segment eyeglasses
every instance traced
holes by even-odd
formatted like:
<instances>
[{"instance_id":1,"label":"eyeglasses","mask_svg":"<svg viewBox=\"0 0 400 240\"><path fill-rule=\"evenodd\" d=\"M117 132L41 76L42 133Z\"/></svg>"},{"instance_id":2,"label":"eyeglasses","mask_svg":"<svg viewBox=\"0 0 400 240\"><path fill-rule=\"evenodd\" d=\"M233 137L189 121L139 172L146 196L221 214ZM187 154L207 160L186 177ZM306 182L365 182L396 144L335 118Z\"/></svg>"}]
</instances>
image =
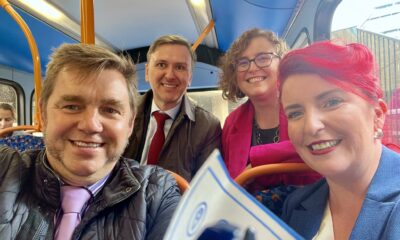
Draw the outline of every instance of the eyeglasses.
<instances>
[{"instance_id":1,"label":"eyeglasses","mask_svg":"<svg viewBox=\"0 0 400 240\"><path fill-rule=\"evenodd\" d=\"M242 72L246 71L250 68L251 62L254 62L257 67L261 68L265 68L270 66L272 62L272 59L276 57L279 58L279 56L277 54L270 52L266 53L262 53L258 54L255 58L251 59L245 58L241 58L236 61L235 66L235 67L238 72Z\"/></svg>"}]
</instances>

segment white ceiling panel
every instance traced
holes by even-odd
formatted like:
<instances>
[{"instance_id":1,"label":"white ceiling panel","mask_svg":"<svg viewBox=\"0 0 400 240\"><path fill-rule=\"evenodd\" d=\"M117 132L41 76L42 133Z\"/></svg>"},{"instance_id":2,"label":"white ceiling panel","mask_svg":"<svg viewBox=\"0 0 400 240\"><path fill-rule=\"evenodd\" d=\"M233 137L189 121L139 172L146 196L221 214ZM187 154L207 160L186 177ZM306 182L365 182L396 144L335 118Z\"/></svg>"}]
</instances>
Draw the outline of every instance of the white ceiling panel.
<instances>
[{"instance_id":1,"label":"white ceiling panel","mask_svg":"<svg viewBox=\"0 0 400 240\"><path fill-rule=\"evenodd\" d=\"M194 42L199 35L195 24L186 1L184 0L95 0L94 4L95 26L96 36L118 49L123 50L147 46L151 44L151 41L164 34L178 34L187 38L190 42ZM50 2L64 12L79 24L80 20L80 0L51 0Z\"/></svg>"}]
</instances>

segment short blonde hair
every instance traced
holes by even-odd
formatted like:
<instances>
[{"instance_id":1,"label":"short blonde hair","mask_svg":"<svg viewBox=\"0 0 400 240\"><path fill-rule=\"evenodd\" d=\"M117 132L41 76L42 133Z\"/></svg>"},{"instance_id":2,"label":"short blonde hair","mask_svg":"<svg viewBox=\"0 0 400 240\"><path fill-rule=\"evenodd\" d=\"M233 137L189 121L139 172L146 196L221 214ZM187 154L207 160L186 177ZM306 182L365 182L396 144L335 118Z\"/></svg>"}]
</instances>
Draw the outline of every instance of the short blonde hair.
<instances>
[{"instance_id":1,"label":"short blonde hair","mask_svg":"<svg viewBox=\"0 0 400 240\"><path fill-rule=\"evenodd\" d=\"M190 54L191 58L191 69L193 69L196 61L196 52L192 51L190 43L183 37L178 35L164 35L155 40L151 45L147 53L147 61L149 62L151 58L151 55L156 51L158 47L169 44L174 45L180 45L185 46L188 50Z\"/></svg>"}]
</instances>

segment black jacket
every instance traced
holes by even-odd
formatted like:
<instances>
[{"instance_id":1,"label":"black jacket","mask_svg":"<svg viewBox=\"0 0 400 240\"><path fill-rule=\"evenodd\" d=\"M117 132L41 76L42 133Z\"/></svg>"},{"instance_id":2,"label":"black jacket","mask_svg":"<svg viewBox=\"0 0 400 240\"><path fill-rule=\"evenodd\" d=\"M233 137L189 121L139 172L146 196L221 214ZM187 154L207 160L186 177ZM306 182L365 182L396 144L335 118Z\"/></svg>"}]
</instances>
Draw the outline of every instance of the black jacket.
<instances>
[{"instance_id":1,"label":"black jacket","mask_svg":"<svg viewBox=\"0 0 400 240\"><path fill-rule=\"evenodd\" d=\"M219 120L212 114L190 101L188 97L184 95L180 109L166 137L164 145L161 150L157 164L162 167L178 174L189 182L215 148L221 149L221 126ZM134 129L127 147L124 152L123 156L140 161L145 143L147 130L150 119L151 105L153 97L153 93L150 89L145 95L141 96L139 103L134 125Z\"/></svg>"},{"instance_id":2,"label":"black jacket","mask_svg":"<svg viewBox=\"0 0 400 240\"><path fill-rule=\"evenodd\" d=\"M174 179L161 168L150 166L139 166L136 161L121 158L115 167L109 178L101 190L89 205L81 222L74 231L73 239L160 239L164 234L180 198L180 194ZM0 239L4 240L13 239L53 239L55 214L60 207L60 181L55 173L49 168L45 155L45 150L39 151L29 151L21 154L14 150L0 146Z\"/></svg>"}]
</instances>

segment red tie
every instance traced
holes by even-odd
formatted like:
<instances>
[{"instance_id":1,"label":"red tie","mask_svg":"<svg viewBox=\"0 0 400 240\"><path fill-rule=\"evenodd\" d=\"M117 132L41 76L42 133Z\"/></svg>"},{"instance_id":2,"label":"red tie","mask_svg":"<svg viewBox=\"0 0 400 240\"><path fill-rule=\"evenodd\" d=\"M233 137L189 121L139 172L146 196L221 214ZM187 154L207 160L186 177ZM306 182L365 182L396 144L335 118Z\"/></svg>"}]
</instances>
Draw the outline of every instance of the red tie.
<instances>
[{"instance_id":1,"label":"red tie","mask_svg":"<svg viewBox=\"0 0 400 240\"><path fill-rule=\"evenodd\" d=\"M157 122L157 129L153 138L151 142L148 155L147 164L155 165L157 163L159 154L160 154L161 149L165 141L164 127L165 121L170 117L166 114L158 112L154 112L153 115L155 118Z\"/></svg>"}]
</instances>

